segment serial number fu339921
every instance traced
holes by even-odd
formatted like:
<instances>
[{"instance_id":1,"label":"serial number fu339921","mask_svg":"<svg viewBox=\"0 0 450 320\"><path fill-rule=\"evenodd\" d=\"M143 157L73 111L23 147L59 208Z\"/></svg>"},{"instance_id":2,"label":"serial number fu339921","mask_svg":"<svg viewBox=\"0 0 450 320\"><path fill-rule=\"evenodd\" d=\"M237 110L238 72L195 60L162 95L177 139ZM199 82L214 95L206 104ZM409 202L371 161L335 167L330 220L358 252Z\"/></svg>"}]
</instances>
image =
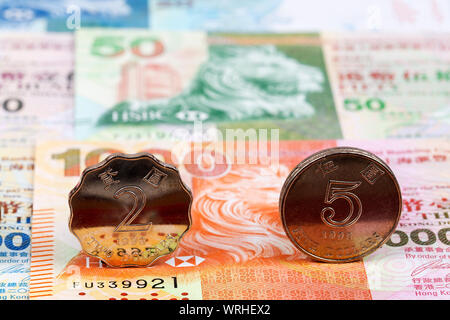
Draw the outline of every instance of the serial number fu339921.
<instances>
[{"instance_id":1,"label":"serial number fu339921","mask_svg":"<svg viewBox=\"0 0 450 320\"><path fill-rule=\"evenodd\" d=\"M147 279L125 280L115 281L117 280L99 281L82 281L84 282L73 281L73 288L76 289L87 288L85 289L102 288L110 288L129 289L131 288L144 289L148 288L153 289L174 289L178 288L178 284L177 277L172 277L167 279L159 278Z\"/></svg>"}]
</instances>

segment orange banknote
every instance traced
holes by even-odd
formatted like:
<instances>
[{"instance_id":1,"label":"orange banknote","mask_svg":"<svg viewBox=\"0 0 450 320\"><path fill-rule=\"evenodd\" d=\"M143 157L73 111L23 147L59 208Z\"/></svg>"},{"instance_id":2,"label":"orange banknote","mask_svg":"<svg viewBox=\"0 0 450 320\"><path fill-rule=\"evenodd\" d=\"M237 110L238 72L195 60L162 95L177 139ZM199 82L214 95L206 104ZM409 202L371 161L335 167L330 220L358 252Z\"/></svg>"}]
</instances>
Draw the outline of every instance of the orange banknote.
<instances>
[{"instance_id":1,"label":"orange banknote","mask_svg":"<svg viewBox=\"0 0 450 320\"><path fill-rule=\"evenodd\" d=\"M236 161L236 153L218 144L195 144L159 142L124 143L110 142L43 142L37 146L36 155L30 291L30 299L148 299L329 299L448 298L450 283L448 274L450 250L448 220L443 212L448 208L450 145L447 141L431 140L374 141L370 142L329 140L331 141L281 141L278 146L270 145L254 152L244 152L246 161ZM298 251L285 234L278 209L280 191L289 171L303 159L321 149L345 145L363 148L373 152L389 163L402 187L404 202L403 215L397 230L385 245L363 261L341 264L315 262ZM165 162L177 165L184 182L192 189L194 199L191 207L192 225L173 253L160 259L153 266L145 268L113 268L81 251L81 246L68 227L70 212L68 201L68 193L79 181L82 170L87 166L97 163L113 152L135 153L143 151L150 152ZM427 227L417 227L425 220Z\"/></svg>"}]
</instances>

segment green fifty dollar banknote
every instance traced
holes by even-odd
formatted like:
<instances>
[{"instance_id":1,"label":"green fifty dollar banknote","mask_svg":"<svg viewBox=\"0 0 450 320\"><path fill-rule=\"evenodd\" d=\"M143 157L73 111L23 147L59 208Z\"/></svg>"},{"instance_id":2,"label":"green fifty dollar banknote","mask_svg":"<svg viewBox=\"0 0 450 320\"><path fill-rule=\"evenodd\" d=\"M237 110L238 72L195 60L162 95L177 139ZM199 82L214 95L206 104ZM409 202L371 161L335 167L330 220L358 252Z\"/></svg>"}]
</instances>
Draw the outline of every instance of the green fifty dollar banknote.
<instances>
[{"instance_id":1,"label":"green fifty dollar banknote","mask_svg":"<svg viewBox=\"0 0 450 320\"><path fill-rule=\"evenodd\" d=\"M288 34L284 35L241 35L225 34L207 35L201 32L156 32L137 30L83 29L76 33L76 134L78 138L148 139L161 137L176 125L193 126L196 122L225 130L229 128L280 128L280 139L308 139L340 138L341 134L326 71L319 36L315 35ZM149 136L159 131L159 136Z\"/></svg>"}]
</instances>

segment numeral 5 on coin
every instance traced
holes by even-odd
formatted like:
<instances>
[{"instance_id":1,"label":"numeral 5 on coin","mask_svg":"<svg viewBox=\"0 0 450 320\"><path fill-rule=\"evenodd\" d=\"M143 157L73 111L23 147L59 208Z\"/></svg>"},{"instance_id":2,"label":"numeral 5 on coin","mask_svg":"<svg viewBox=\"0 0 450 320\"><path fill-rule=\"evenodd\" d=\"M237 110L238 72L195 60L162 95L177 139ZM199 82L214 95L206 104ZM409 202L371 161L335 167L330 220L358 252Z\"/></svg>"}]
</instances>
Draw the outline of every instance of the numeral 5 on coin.
<instances>
[{"instance_id":1,"label":"numeral 5 on coin","mask_svg":"<svg viewBox=\"0 0 450 320\"><path fill-rule=\"evenodd\" d=\"M356 182L345 181L329 180L328 183L325 196L324 203L330 204L339 199L345 200L349 205L349 210L345 218L341 221L337 221L333 219L336 213L334 209L331 206L323 208L321 212L321 218L324 223L332 227L347 227L355 223L360 218L362 211L362 203L358 196L351 192L350 192L358 187L362 183L358 181Z\"/></svg>"}]
</instances>

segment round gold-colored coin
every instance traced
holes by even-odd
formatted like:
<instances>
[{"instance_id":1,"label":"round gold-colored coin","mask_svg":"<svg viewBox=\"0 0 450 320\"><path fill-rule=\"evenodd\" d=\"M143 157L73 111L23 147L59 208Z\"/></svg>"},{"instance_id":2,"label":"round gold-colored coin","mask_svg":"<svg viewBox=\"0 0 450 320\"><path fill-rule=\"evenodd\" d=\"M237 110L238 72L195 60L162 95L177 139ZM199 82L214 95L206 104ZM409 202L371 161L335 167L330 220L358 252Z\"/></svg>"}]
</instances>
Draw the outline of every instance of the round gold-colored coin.
<instances>
[{"instance_id":1,"label":"round gold-colored coin","mask_svg":"<svg viewBox=\"0 0 450 320\"><path fill-rule=\"evenodd\" d=\"M148 266L161 257L174 251L183 235L189 228L191 223L190 208L192 201L192 195L189 189L182 181L178 171L175 167L163 163L147 152L133 155L119 154L113 154L97 165L85 169L77 186L70 192L69 201L71 212L69 227L71 231L79 240L83 250L88 254L99 258L107 264L114 267Z\"/></svg>"},{"instance_id":2,"label":"round gold-colored coin","mask_svg":"<svg viewBox=\"0 0 450 320\"><path fill-rule=\"evenodd\" d=\"M348 262L358 260L374 251L387 241L394 231L400 218L402 203L400 188L392 171L384 162L372 153L360 149L349 147L337 147L321 151L305 159L290 173L283 186L280 198L280 213L284 228L290 239L296 247L313 258L325 262Z\"/></svg>"}]
</instances>

